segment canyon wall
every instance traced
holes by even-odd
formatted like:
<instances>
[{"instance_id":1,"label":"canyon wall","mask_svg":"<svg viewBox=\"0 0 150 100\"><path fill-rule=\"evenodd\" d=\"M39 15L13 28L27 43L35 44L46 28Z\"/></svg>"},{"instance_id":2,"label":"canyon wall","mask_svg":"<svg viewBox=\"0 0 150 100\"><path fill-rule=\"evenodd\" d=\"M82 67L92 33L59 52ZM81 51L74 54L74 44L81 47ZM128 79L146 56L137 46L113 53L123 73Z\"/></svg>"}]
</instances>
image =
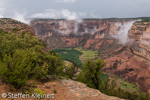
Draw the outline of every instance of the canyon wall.
<instances>
[{"instance_id":1,"label":"canyon wall","mask_svg":"<svg viewBox=\"0 0 150 100\"><path fill-rule=\"evenodd\" d=\"M95 36L95 38L103 38L108 35L112 34L116 34L116 33L119 29L118 23L121 23L122 25L132 20L79 20L81 21L75 20L48 20L44 19L42 20L38 19L40 20L36 19L38 20L33 20L31 21L31 25L34 29L36 33L36 35L42 36L43 37L47 37L52 36L58 34L65 35L74 34L79 35L88 34L88 33Z\"/></svg>"},{"instance_id":2,"label":"canyon wall","mask_svg":"<svg viewBox=\"0 0 150 100\"><path fill-rule=\"evenodd\" d=\"M92 48L90 47L94 45L98 46L100 46L96 44L102 42L99 40L107 38L112 39L111 36L112 35L116 35L120 29L122 24L123 25L126 24L126 23L132 21L130 20L75 20L77 21L69 20L43 20L37 19L31 21L31 27L33 27L35 31L35 34L38 36L51 47L59 48L68 47L72 47L83 46L85 50L86 49ZM96 50L100 47L91 47ZM119 23L120 25L117 24Z\"/></svg>"},{"instance_id":3,"label":"canyon wall","mask_svg":"<svg viewBox=\"0 0 150 100\"><path fill-rule=\"evenodd\" d=\"M133 42L130 46L130 48L134 54L136 54L143 57L148 60L150 60L150 22L135 22L132 26L130 30L129 31L128 38L132 40L133 40Z\"/></svg>"}]
</instances>

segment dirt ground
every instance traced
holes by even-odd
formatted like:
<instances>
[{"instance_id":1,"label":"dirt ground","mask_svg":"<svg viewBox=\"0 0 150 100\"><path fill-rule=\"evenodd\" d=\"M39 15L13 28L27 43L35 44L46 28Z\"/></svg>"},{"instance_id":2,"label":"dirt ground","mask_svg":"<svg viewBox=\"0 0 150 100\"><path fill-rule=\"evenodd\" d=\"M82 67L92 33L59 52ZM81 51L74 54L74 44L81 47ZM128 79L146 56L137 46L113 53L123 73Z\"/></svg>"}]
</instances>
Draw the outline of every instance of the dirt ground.
<instances>
[{"instance_id":1,"label":"dirt ground","mask_svg":"<svg viewBox=\"0 0 150 100\"><path fill-rule=\"evenodd\" d=\"M3 96L5 92L7 94L9 93L13 94L17 94L21 92L22 91L18 92L9 92L12 91L10 87L10 86L7 85L1 82L0 83L0 100L116 100L121 100L121 99L114 97L108 96L104 94L103 94L99 91L94 89L88 88L85 84L71 80L64 79L60 80L55 80L47 82L37 82L37 85L36 83L35 88L39 88L41 90L45 92L46 96L49 94L50 95L54 94L55 95L50 97L52 98L36 99L33 97L23 99L20 95L20 98L11 98L9 99L8 97L8 95L6 99L2 98L2 94ZM57 91L55 94L53 91L54 88L58 90Z\"/></svg>"}]
</instances>

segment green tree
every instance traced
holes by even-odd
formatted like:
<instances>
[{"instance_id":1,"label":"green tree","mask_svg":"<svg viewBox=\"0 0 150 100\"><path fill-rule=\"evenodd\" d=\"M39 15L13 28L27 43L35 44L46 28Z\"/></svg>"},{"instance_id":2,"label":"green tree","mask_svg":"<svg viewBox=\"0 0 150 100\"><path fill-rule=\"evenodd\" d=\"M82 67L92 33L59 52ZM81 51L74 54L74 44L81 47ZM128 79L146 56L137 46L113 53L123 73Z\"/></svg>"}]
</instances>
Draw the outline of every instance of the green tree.
<instances>
[{"instance_id":1,"label":"green tree","mask_svg":"<svg viewBox=\"0 0 150 100\"><path fill-rule=\"evenodd\" d=\"M30 56L29 56L28 52L21 50L16 50L13 55L12 57L9 55L5 55L3 59L0 63L0 75L3 81L12 85L17 89L25 85L28 80L31 79L38 77L36 74L32 75L36 71L40 72L41 69L35 67L34 70L30 70L33 69L33 64L30 60Z\"/></svg>"},{"instance_id":2,"label":"green tree","mask_svg":"<svg viewBox=\"0 0 150 100\"><path fill-rule=\"evenodd\" d=\"M88 84L86 85L92 88L98 89L98 90L102 88L103 86L101 74L102 76L102 73L101 68L105 66L106 65L103 60L99 59L95 62L96 61L91 61L89 58L85 63L83 67L83 69L77 77L77 80L86 84Z\"/></svg>"}]
</instances>

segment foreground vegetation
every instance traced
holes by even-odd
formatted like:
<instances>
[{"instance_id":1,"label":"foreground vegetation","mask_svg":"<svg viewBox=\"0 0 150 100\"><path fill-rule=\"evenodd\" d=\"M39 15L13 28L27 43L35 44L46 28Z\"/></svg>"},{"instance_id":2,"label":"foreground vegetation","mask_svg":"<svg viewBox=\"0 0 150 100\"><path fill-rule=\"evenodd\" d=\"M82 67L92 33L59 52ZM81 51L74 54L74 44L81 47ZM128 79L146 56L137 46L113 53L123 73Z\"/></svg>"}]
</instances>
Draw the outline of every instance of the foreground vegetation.
<instances>
[{"instance_id":1,"label":"foreground vegetation","mask_svg":"<svg viewBox=\"0 0 150 100\"><path fill-rule=\"evenodd\" d=\"M31 36L31 34L29 33L22 32L22 34L10 33L0 30L0 73L0 77L2 80L2 81L12 85L14 88L19 89L25 86L28 80L35 79L42 79L46 77L46 75L65 75L63 72L64 66L64 62L60 56L59 55L52 51L48 52L48 53L44 51L44 49L46 46L46 44L43 44L40 39L39 41L36 37Z\"/></svg>"}]
</instances>

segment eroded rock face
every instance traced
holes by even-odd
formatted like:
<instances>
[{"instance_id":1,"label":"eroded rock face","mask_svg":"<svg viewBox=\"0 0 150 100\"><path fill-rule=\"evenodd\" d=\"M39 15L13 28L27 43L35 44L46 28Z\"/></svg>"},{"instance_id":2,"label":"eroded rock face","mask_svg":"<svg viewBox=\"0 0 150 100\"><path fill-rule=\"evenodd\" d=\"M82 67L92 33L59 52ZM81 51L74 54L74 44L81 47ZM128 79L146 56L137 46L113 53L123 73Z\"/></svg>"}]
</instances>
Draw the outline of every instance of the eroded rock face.
<instances>
[{"instance_id":1,"label":"eroded rock face","mask_svg":"<svg viewBox=\"0 0 150 100\"><path fill-rule=\"evenodd\" d=\"M134 42L130 45L130 49L131 48L133 53L143 57L146 59L150 60L150 22L137 22L139 23L134 23L131 28L128 35L128 38L132 40Z\"/></svg>"},{"instance_id":2,"label":"eroded rock face","mask_svg":"<svg viewBox=\"0 0 150 100\"><path fill-rule=\"evenodd\" d=\"M0 28L1 28L5 31L11 32L13 28L14 29L15 28L20 29L19 33L22 33L23 31L27 32L32 33L33 36L35 36L35 33L32 27L28 26L28 25L17 21L12 19L5 18L1 18L0 21Z\"/></svg>"},{"instance_id":3,"label":"eroded rock face","mask_svg":"<svg viewBox=\"0 0 150 100\"><path fill-rule=\"evenodd\" d=\"M111 73L115 74L116 75L120 76L125 80L127 81L135 84L139 87L144 91L146 91L150 89L150 71L149 67L150 63L148 62L144 63L141 59L141 61L136 58L138 57L134 55L127 51L125 51L121 53L118 55L114 55L116 56L106 59L105 61L107 65L104 69L104 72Z\"/></svg>"},{"instance_id":4,"label":"eroded rock face","mask_svg":"<svg viewBox=\"0 0 150 100\"><path fill-rule=\"evenodd\" d=\"M85 45L84 44L84 49L88 49L93 45L96 43L98 43L100 39L88 39Z\"/></svg>"},{"instance_id":5,"label":"eroded rock face","mask_svg":"<svg viewBox=\"0 0 150 100\"><path fill-rule=\"evenodd\" d=\"M66 47L76 47L74 46L79 45L79 42L83 40L82 36L81 38L73 38L61 37L61 40L66 43Z\"/></svg>"},{"instance_id":6,"label":"eroded rock face","mask_svg":"<svg viewBox=\"0 0 150 100\"><path fill-rule=\"evenodd\" d=\"M131 43L128 43L130 53L132 53L132 57L130 59L126 60L126 63L117 66L117 68L114 73L120 75L130 82L134 83L138 86L140 87L145 91L149 91L150 89L150 56L150 22L134 22L132 26L130 30L129 29L128 37L131 41ZM126 56L128 55L123 55ZM122 71L119 70L121 69ZM115 57L114 59L116 59Z\"/></svg>"},{"instance_id":7,"label":"eroded rock face","mask_svg":"<svg viewBox=\"0 0 150 100\"><path fill-rule=\"evenodd\" d=\"M41 39L51 47L59 48L68 47L72 47L83 46L85 50L86 49L92 48L92 46L96 44L100 39L103 39L110 36L111 35L117 34L120 28L120 26L118 26L118 23L122 24L122 25L132 20L84 20L80 21L64 20L32 20L31 22L31 26L34 28L36 35L40 36ZM56 42L60 40L62 42L63 42L61 46L61 44L57 45ZM51 37L52 39L54 37L58 39L51 41ZM95 47L96 51L99 47ZM53 42L52 44L49 42ZM113 41L112 39L111 41ZM58 38L59 37L61 38ZM94 47L93 48L94 50Z\"/></svg>"}]
</instances>

